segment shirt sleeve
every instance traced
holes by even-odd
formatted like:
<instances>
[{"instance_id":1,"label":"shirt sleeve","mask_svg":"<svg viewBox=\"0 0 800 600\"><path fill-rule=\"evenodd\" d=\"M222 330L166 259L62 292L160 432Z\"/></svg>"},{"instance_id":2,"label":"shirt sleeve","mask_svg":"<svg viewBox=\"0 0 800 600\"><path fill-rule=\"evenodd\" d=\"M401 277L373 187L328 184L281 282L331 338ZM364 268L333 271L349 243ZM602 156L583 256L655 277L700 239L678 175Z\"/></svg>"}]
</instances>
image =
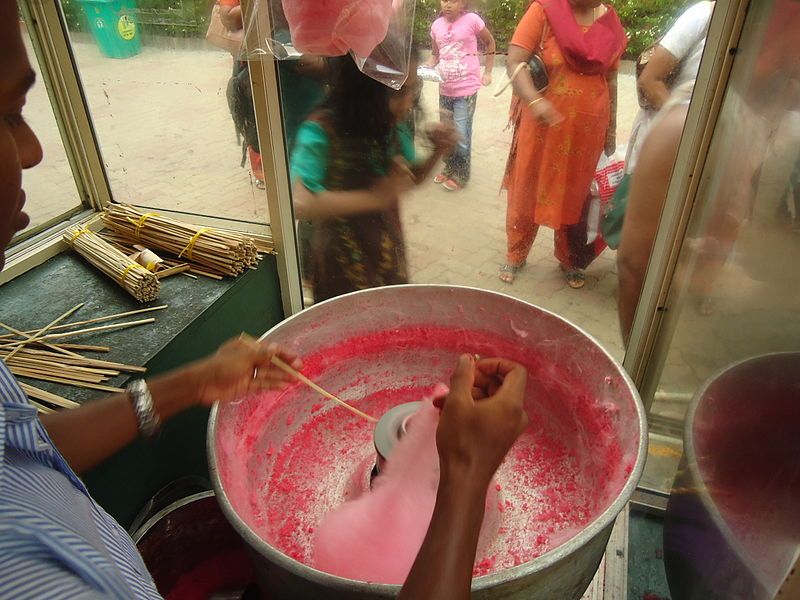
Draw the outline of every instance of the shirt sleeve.
<instances>
[{"instance_id":1,"label":"shirt sleeve","mask_svg":"<svg viewBox=\"0 0 800 600\"><path fill-rule=\"evenodd\" d=\"M545 18L543 9L538 2L533 2L521 19L512 37L510 44L523 48L532 52L536 52L539 48L540 43L544 28Z\"/></svg>"},{"instance_id":2,"label":"shirt sleeve","mask_svg":"<svg viewBox=\"0 0 800 600\"><path fill-rule=\"evenodd\" d=\"M400 153L407 162L412 163L416 160L416 155L413 136L409 126L404 123L397 126L397 131Z\"/></svg>"},{"instance_id":3,"label":"shirt sleeve","mask_svg":"<svg viewBox=\"0 0 800 600\"><path fill-rule=\"evenodd\" d=\"M325 182L327 171L329 148L329 139L322 126L317 123L306 121L298 129L293 153L290 162L290 169L292 181L300 180L306 188L313 193L319 193L325 191Z\"/></svg>"},{"instance_id":4,"label":"shirt sleeve","mask_svg":"<svg viewBox=\"0 0 800 600\"><path fill-rule=\"evenodd\" d=\"M665 49L679 61L685 58L691 50L705 35L709 22L711 12L710 3L704 1L694 5L684 12L658 44Z\"/></svg>"},{"instance_id":5,"label":"shirt sleeve","mask_svg":"<svg viewBox=\"0 0 800 600\"><path fill-rule=\"evenodd\" d=\"M486 26L484 21L479 15L475 13L471 13L472 15L472 25L474 33L477 36Z\"/></svg>"}]
</instances>

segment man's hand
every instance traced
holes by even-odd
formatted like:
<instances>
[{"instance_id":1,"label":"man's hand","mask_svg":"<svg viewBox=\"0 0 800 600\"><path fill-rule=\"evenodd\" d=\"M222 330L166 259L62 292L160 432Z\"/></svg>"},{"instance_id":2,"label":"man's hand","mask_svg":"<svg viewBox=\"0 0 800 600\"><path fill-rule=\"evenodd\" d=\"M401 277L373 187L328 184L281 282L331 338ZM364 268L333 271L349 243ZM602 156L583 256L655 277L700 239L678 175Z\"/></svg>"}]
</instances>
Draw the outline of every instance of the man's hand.
<instances>
[{"instance_id":1,"label":"man's hand","mask_svg":"<svg viewBox=\"0 0 800 600\"><path fill-rule=\"evenodd\" d=\"M487 486L508 451L529 421L523 406L527 377L526 370L521 365L505 359L487 359L476 362L470 355L462 355L451 379L450 392L447 397L435 400L435 404L443 408L440 423L437 430L437 444L443 478L451 473L467 475L470 479L480 481Z\"/></svg>"},{"instance_id":2,"label":"man's hand","mask_svg":"<svg viewBox=\"0 0 800 600\"><path fill-rule=\"evenodd\" d=\"M277 389L286 384L290 377L271 363L272 356L277 356L295 368L301 368L301 363L297 356L272 344L260 342L248 335L242 335L223 344L214 355L189 367L198 377L197 402L202 405L210 405L217 401L224 402L242 398L250 393L266 389Z\"/></svg>"},{"instance_id":3,"label":"man's hand","mask_svg":"<svg viewBox=\"0 0 800 600\"><path fill-rule=\"evenodd\" d=\"M508 451L527 424L528 418L523 406L527 376L525 369L516 363L503 359L474 360L472 356L462 355L451 379L450 393L445 397L436 399L433 403L443 408L436 439L440 460L441 474L434 511L427 534L410 573L397 600L464 600L469 598L473 566L485 505L487 488L493 475Z\"/></svg>"},{"instance_id":4,"label":"man's hand","mask_svg":"<svg viewBox=\"0 0 800 600\"><path fill-rule=\"evenodd\" d=\"M483 86L487 86L491 85L492 81L492 72L487 69L483 72L482 79L482 84Z\"/></svg>"}]
</instances>

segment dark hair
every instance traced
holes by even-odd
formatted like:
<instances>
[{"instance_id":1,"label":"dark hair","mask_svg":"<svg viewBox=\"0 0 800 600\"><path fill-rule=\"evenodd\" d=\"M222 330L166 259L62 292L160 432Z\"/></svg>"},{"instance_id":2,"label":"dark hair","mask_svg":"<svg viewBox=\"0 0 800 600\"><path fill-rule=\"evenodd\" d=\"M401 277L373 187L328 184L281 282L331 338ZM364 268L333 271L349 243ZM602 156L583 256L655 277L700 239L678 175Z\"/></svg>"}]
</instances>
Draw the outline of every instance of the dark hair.
<instances>
[{"instance_id":1,"label":"dark hair","mask_svg":"<svg viewBox=\"0 0 800 600\"><path fill-rule=\"evenodd\" d=\"M388 140L393 129L393 117L389 105L392 89L362 73L349 55L329 58L330 89L322 108L331 111L334 127L340 135L350 136L365 139L373 139L382 143Z\"/></svg>"},{"instance_id":2,"label":"dark hair","mask_svg":"<svg viewBox=\"0 0 800 600\"><path fill-rule=\"evenodd\" d=\"M339 134L363 139L374 140L382 144L386 143L391 138L395 125L395 118L390 109L389 99L398 92L360 71L351 56L345 55L328 59L330 90L321 108L331 111L333 124ZM418 49L413 45L410 54L410 64L418 63Z\"/></svg>"}]
</instances>

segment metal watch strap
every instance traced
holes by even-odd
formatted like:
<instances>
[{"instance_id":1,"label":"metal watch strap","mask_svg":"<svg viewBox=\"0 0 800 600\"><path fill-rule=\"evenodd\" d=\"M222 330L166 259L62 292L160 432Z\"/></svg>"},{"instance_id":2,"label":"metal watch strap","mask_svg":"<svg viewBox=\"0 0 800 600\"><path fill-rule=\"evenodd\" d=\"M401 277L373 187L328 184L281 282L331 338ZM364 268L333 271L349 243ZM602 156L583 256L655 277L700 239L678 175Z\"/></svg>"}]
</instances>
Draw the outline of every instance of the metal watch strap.
<instances>
[{"instance_id":1,"label":"metal watch strap","mask_svg":"<svg viewBox=\"0 0 800 600\"><path fill-rule=\"evenodd\" d=\"M132 406L138 421L138 426L140 433L143 438L148 439L155 437L159 432L161 427L161 420L156 412L151 394L145 381L140 378L131 382L126 388L129 395Z\"/></svg>"}]
</instances>

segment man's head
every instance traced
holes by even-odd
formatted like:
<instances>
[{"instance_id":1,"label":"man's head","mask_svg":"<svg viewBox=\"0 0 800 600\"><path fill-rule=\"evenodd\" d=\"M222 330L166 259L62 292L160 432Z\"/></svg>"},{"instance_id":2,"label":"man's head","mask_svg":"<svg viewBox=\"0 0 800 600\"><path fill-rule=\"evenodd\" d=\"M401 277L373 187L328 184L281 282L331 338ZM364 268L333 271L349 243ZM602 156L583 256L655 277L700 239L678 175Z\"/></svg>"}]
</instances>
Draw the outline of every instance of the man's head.
<instances>
[{"instance_id":1,"label":"man's head","mask_svg":"<svg viewBox=\"0 0 800 600\"><path fill-rule=\"evenodd\" d=\"M5 262L5 250L15 233L27 226L29 219L22 209L26 197L22 189L22 170L33 167L41 161L42 151L38 139L22 117L22 112L27 92L34 82L35 76L28 60L22 40L16 2L12 0L0 0L0 270Z\"/></svg>"}]
</instances>

